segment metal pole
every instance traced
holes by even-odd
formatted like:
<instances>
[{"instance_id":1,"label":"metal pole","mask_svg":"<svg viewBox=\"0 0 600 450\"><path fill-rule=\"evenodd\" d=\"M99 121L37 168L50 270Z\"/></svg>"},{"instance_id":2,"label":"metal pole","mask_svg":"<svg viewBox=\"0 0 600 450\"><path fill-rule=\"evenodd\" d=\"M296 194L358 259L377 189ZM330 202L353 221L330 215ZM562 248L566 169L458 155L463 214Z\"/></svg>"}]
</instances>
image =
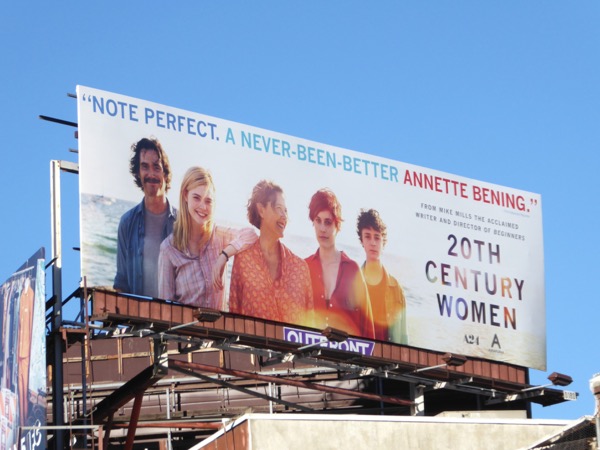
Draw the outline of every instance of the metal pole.
<instances>
[{"instance_id":1,"label":"metal pole","mask_svg":"<svg viewBox=\"0 0 600 450\"><path fill-rule=\"evenodd\" d=\"M52 321L53 347L54 348L52 389L53 395L53 414L54 426L65 427L63 401L64 394L63 389L62 338L60 329L62 325L62 249L61 226L61 203L60 180L60 161L51 160L51 212L52 258L54 262L52 267L53 295L54 301ZM60 450L64 449L64 432L59 429L55 435L55 449Z\"/></svg>"},{"instance_id":2,"label":"metal pole","mask_svg":"<svg viewBox=\"0 0 600 450\"><path fill-rule=\"evenodd\" d=\"M138 393L135 397L134 404L132 410L127 434L126 441L124 448L126 450L132 450L135 438L136 431L141 410L144 393L143 391Z\"/></svg>"},{"instance_id":3,"label":"metal pole","mask_svg":"<svg viewBox=\"0 0 600 450\"><path fill-rule=\"evenodd\" d=\"M170 389L171 388L167 387L166 392L167 417L168 422L171 418L171 414L170 395ZM171 441L172 439L171 428L169 428L168 431L168 441L167 446L168 450L172 450L172 445Z\"/></svg>"},{"instance_id":4,"label":"metal pole","mask_svg":"<svg viewBox=\"0 0 600 450\"><path fill-rule=\"evenodd\" d=\"M240 370L228 369L218 367L199 363L192 363L171 359L169 359L169 367L176 370L181 369L194 370L233 376L243 378L257 380L267 383L271 382L277 384L291 385L296 387L315 390L325 392L351 396L364 399L389 403L405 406L412 406L413 402L395 397L383 396L320 384L265 375Z\"/></svg>"},{"instance_id":5,"label":"metal pole","mask_svg":"<svg viewBox=\"0 0 600 450\"><path fill-rule=\"evenodd\" d=\"M90 333L88 307L88 301L87 282L85 277L83 277L83 297L80 297L80 312L85 323L85 328L84 341L82 347L82 414L84 424L88 424L87 397L87 393L88 375L91 363ZM88 440L87 434L84 434L83 439L83 448L87 448Z\"/></svg>"}]
</instances>

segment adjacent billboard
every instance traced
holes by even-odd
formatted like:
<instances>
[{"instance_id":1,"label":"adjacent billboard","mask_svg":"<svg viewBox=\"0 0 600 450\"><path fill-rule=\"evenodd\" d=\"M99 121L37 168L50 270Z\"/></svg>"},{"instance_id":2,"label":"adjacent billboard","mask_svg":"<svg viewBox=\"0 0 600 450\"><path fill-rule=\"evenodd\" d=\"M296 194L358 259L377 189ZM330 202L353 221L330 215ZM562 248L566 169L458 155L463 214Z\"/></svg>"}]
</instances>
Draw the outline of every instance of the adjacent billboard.
<instances>
[{"instance_id":1,"label":"adjacent billboard","mask_svg":"<svg viewBox=\"0 0 600 450\"><path fill-rule=\"evenodd\" d=\"M434 350L454 352L544 370L546 365L544 268L541 199L539 195L379 157L100 90L78 86L81 223L81 268L89 286L108 286L129 293L219 309L299 325L341 328L360 339L389 341ZM225 278L219 277L226 263Z\"/></svg>"},{"instance_id":2,"label":"adjacent billboard","mask_svg":"<svg viewBox=\"0 0 600 450\"><path fill-rule=\"evenodd\" d=\"M32 449L45 447L46 441L44 427L46 423L46 359L45 336L45 290L44 249L40 249L7 280L0 288L0 424L0 450L17 448Z\"/></svg>"}]
</instances>

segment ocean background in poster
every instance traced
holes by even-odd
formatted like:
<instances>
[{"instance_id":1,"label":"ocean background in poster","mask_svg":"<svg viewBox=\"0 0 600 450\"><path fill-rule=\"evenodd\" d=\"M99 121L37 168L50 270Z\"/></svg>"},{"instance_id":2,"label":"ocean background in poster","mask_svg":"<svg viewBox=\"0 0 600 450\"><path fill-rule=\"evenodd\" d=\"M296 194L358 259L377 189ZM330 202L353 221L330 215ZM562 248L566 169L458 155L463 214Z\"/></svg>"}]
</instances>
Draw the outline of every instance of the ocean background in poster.
<instances>
[{"instance_id":1,"label":"ocean background in poster","mask_svg":"<svg viewBox=\"0 0 600 450\"><path fill-rule=\"evenodd\" d=\"M80 198L81 206L81 215L87 219L82 222L81 238L82 252L82 273L86 275L86 282L88 286L112 286L116 270L117 238L118 225L121 217L125 212L134 207L136 203L108 197L82 193Z\"/></svg>"}]
</instances>

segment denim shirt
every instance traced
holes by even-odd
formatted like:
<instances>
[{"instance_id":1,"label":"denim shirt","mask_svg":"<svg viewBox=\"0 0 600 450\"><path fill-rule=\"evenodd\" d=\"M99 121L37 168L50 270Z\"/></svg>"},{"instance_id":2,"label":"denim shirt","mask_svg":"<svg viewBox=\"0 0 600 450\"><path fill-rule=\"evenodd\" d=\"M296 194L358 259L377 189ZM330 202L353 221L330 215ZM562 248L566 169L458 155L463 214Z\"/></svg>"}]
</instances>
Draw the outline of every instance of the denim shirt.
<instances>
[{"instance_id":1,"label":"denim shirt","mask_svg":"<svg viewBox=\"0 0 600 450\"><path fill-rule=\"evenodd\" d=\"M144 216L145 212L144 199L142 202L124 214L121 218L118 229L117 256L117 272L114 281L113 287L118 290L127 293L138 295L144 295L143 288L143 259L144 237L145 233L144 224ZM163 241L172 232L177 213L176 209L171 206L167 199L168 214L162 236Z\"/></svg>"}]
</instances>

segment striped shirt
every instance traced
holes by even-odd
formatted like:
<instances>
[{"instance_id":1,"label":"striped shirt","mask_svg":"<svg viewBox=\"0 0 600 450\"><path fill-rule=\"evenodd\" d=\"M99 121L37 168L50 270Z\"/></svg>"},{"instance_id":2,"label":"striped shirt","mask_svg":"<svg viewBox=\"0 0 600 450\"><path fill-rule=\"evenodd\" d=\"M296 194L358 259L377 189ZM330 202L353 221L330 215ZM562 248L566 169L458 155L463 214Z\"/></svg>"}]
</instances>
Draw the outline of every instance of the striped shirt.
<instances>
[{"instance_id":1,"label":"striped shirt","mask_svg":"<svg viewBox=\"0 0 600 450\"><path fill-rule=\"evenodd\" d=\"M181 252L173 246L173 234L169 235L161 244L158 264L159 272L158 286L160 298L198 307L204 307L225 310L225 297L223 289L216 289L212 282L212 275L214 267L221 251L229 244L236 248L237 253L242 252L252 245L259 238L253 228L236 229L214 226L212 234L199 256L193 256L187 252Z\"/></svg>"}]
</instances>

